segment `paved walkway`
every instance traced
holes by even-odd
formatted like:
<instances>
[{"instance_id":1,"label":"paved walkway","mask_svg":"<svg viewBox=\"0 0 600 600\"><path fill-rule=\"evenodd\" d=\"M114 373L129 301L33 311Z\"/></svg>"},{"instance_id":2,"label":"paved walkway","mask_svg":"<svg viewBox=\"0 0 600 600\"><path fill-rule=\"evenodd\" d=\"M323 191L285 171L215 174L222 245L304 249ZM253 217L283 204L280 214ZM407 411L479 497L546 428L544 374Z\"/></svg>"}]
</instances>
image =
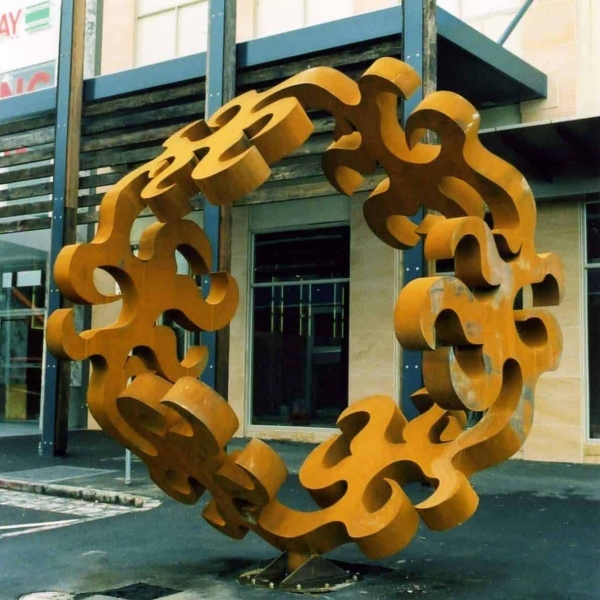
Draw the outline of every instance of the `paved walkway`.
<instances>
[{"instance_id":1,"label":"paved walkway","mask_svg":"<svg viewBox=\"0 0 600 600\"><path fill-rule=\"evenodd\" d=\"M78 490L78 497L33 494L14 488L0 490L0 550L0 590L14 590L4 600L17 600L25 589L61 589L71 595L56 600L181 600L246 598L253 600L290 597L282 592L241 587L236 581L237 574L275 556L273 549L251 534L239 543L222 536L200 520L197 513L207 499L202 500L199 507L180 506L166 497L149 481L144 464L134 460L131 486L124 483L124 450L100 432L76 432L71 435L69 456L58 460L37 456L37 437L0 438L0 480L16 479L45 493L65 487ZM477 514L461 527L440 534L421 527L415 540L402 552L383 561L369 562L350 544L330 554L364 576L356 586L323 596L340 600L363 598L381 600L423 597L432 600L598 600L600 590L600 466L509 461L472 478L481 501ZM293 475L281 491L282 501L301 510L311 510L311 503ZM272 443L295 472L311 448L302 444ZM30 515L36 511L40 514L37 533L30 530ZM32 561L41 565L34 578L28 565ZM8 525L1 522L3 514L12 521ZM134 503L139 496L145 499L141 505ZM231 450L245 443L237 440Z\"/></svg>"},{"instance_id":2,"label":"paved walkway","mask_svg":"<svg viewBox=\"0 0 600 600\"><path fill-rule=\"evenodd\" d=\"M4 421L0 420L0 438L5 437L11 437L27 435L37 435L39 432L39 425L38 421Z\"/></svg>"},{"instance_id":3,"label":"paved walkway","mask_svg":"<svg viewBox=\"0 0 600 600\"><path fill-rule=\"evenodd\" d=\"M80 488L107 490L120 494L140 495L160 498L165 496L149 478L145 465L136 457L132 457L131 481L128 485L125 480L125 450L117 443L100 431L74 431L69 434L68 456L55 458L41 457L38 453L39 436L33 435L26 436L0 437L0 480L9 479L17 479L40 483L73 486ZM307 444L288 442L268 442L284 458L291 474L297 474L304 459L314 446ZM227 448L231 451L242 448L249 440L233 439Z\"/></svg>"}]
</instances>

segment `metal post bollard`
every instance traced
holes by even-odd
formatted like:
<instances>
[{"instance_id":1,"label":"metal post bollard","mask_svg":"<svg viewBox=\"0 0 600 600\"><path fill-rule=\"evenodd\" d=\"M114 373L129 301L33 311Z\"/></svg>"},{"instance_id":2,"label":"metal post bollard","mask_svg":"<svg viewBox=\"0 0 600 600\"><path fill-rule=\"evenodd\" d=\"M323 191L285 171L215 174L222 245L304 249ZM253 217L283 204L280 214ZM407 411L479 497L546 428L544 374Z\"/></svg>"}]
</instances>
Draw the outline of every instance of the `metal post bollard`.
<instances>
[{"instance_id":1,"label":"metal post bollard","mask_svg":"<svg viewBox=\"0 0 600 600\"><path fill-rule=\"evenodd\" d=\"M131 484L131 466L132 454L130 450L126 448L125 453L125 484L127 485Z\"/></svg>"}]
</instances>

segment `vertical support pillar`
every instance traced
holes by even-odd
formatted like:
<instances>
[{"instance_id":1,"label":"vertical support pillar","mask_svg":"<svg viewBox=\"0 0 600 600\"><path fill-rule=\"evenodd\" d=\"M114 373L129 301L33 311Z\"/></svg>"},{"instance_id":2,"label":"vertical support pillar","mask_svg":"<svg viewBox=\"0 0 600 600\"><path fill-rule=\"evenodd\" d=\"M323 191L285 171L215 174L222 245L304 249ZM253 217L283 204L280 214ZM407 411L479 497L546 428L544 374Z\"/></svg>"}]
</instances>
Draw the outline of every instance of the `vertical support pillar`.
<instances>
[{"instance_id":1,"label":"vertical support pillar","mask_svg":"<svg viewBox=\"0 0 600 600\"><path fill-rule=\"evenodd\" d=\"M403 22L402 35L403 60L417 71L422 81L422 87L414 93L412 97L402 104L402 121L403 127L408 117L425 96L435 91L437 78L437 47L436 0L404 0L402 7ZM417 411L409 397L422 386L422 352L402 349L401 377L402 385L402 409L407 418L416 417ZM403 252L403 286L413 280L426 275L426 262L424 258L422 243L416 247ZM420 222L424 216L421 210L411 219L415 222ZM425 141L432 142L429 136Z\"/></svg>"},{"instance_id":2,"label":"vertical support pillar","mask_svg":"<svg viewBox=\"0 0 600 600\"><path fill-rule=\"evenodd\" d=\"M61 307L61 297L55 282L52 270L61 247L76 242L81 117L83 90L83 72L86 6L83 0L62 0L61 11L57 84L56 91L56 114L53 189L53 208L48 278L47 315ZM45 456L65 455L67 450L70 379L70 362L57 360L51 353L46 353L40 453Z\"/></svg>"},{"instance_id":3,"label":"vertical support pillar","mask_svg":"<svg viewBox=\"0 0 600 600\"><path fill-rule=\"evenodd\" d=\"M209 13L205 113L205 118L209 117L224 104L234 97L235 91L236 59L236 0L209 0ZM232 218L230 206L213 206L204 199L204 229L210 241L213 252L213 262L211 270L231 270L231 224ZM227 398L229 339L229 326L217 332L202 333L202 343L208 346L209 360L202 377L203 381L218 391L223 397Z\"/></svg>"}]
</instances>

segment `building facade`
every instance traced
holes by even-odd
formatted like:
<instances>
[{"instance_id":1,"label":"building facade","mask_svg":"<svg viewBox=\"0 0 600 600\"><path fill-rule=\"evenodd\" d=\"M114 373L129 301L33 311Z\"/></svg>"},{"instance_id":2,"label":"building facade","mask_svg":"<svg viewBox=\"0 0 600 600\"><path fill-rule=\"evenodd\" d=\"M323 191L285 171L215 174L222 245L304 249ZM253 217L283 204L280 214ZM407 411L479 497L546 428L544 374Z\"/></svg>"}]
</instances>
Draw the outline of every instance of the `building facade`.
<instances>
[{"instance_id":1,"label":"building facade","mask_svg":"<svg viewBox=\"0 0 600 600\"><path fill-rule=\"evenodd\" d=\"M251 202L233 207L232 272L240 287L240 305L230 328L229 401L241 421L237 435L279 439L320 441L330 436L338 415L348 404L371 394L388 394L400 402L402 387L402 352L394 337L392 319L395 300L402 286L403 254L383 245L369 230L361 213L367 190L347 199L324 187L316 173L317 153L308 154L275 171L266 191L283 199L276 202ZM519 458L576 462L600 462L600 345L596 332L600 323L600 155L592 133L597 130L600 111L600 83L594 73L600 59L600 0L536 0L506 42L506 49L548 75L547 97L509 102L474 101L482 116L483 141L524 171L538 198L537 250L561 254L568 276L566 298L555 311L564 335L563 359L557 371L543 375L537 390L534 426ZM206 51L208 35L208 1L103 0L95 29L96 73L99 77L170 61L174 68L184 68L183 59ZM343 18L374 15L398 4L390 0L237 0L237 41L241 43L277 35L334 21L343 28ZM114 129L112 156L129 152L136 160L118 159L112 168L91 157L82 160L82 204L92 207L105 188L135 164L152 157L149 138L137 131L118 141L117 121L125 122L128 99L115 99L84 108L85 152L106 152L102 136ZM488 38L497 40L523 4L518 0L440 0L437 5ZM153 148L175 128L176 116L195 106L201 114L202 87L189 85L152 93L158 110L172 110L173 118L157 131ZM28 266L21 271L12 266L2 273L6 289L43 296L44 276ZM260 87L289 75L283 62L275 74L240 71L238 89ZM89 318L94 327L112 322L121 308L116 303L95 308ZM0 244L22 238L24 247L39 247L46 231L2 234ZM334 55L354 76L367 67L365 61L340 55L349 48ZM4 407L29 405L7 383ZM73 394L83 396L87 373L75 370ZM97 286L108 294L116 284L107 274L97 273ZM29 299L38 312L30 315L29 331L44 331L36 325L44 307ZM151 217L140 219L130 239L134 248ZM197 339L182 330L178 332L181 353ZM386 37L372 47L397 53L397 44ZM320 56L313 54L294 63L305 67L319 64ZM92 217L87 225L80 225L80 239L89 239L94 227ZM32 418L35 414L9 412L5 407L4 419ZM38 348L42 333L30 334L31 344ZM445 83L454 77L451 64L446 63ZM21 394L31 394L29 384L20 386ZM201 210L191 217L202 224ZM182 273L187 268L181 256Z\"/></svg>"}]
</instances>

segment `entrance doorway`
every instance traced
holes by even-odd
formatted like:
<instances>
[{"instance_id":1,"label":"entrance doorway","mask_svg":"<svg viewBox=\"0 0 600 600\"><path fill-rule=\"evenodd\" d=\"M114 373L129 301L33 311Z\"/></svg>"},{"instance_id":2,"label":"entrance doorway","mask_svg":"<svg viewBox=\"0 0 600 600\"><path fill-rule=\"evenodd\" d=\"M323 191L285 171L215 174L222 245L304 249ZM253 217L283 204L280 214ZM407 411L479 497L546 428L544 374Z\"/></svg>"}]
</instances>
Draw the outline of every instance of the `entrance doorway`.
<instances>
[{"instance_id":1,"label":"entrance doorway","mask_svg":"<svg viewBox=\"0 0 600 600\"><path fill-rule=\"evenodd\" d=\"M348 402L349 264L349 226L335 226L315 229L256 234L254 240L252 335L252 423L267 425L332 426Z\"/></svg>"},{"instance_id":2,"label":"entrance doorway","mask_svg":"<svg viewBox=\"0 0 600 600\"><path fill-rule=\"evenodd\" d=\"M42 374L44 334L45 270L31 265L4 271L1 275L0 310L0 420L6 422L15 422L38 421L41 405Z\"/></svg>"}]
</instances>

